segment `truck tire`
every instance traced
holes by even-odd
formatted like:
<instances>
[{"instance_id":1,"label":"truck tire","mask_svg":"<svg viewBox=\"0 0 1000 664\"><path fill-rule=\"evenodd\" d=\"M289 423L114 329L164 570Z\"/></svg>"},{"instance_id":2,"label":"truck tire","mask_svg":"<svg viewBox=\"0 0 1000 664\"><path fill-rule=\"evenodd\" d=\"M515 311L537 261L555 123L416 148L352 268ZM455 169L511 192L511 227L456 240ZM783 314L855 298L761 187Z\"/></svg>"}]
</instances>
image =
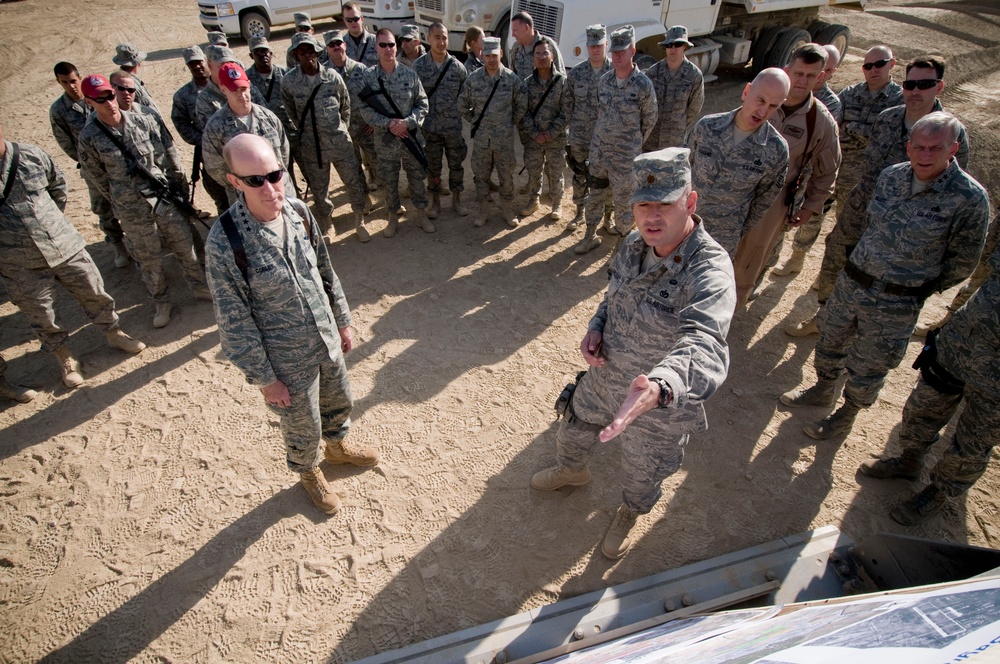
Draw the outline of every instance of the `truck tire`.
<instances>
[{"instance_id":1,"label":"truck tire","mask_svg":"<svg viewBox=\"0 0 1000 664\"><path fill-rule=\"evenodd\" d=\"M815 43L820 43L818 40L818 36L824 29L828 28L831 24L825 21L817 20L811 23L807 29Z\"/></svg>"},{"instance_id":2,"label":"truck tire","mask_svg":"<svg viewBox=\"0 0 1000 664\"><path fill-rule=\"evenodd\" d=\"M768 54L766 62L768 67L772 67L783 68L787 63L792 53L800 46L811 42L812 38L808 31L797 28L785 28L780 33L774 44Z\"/></svg>"},{"instance_id":3,"label":"truck tire","mask_svg":"<svg viewBox=\"0 0 1000 664\"><path fill-rule=\"evenodd\" d=\"M249 11L240 16L241 36L247 41L254 37L262 37L266 39L270 37L270 24L267 18L263 15L254 11Z\"/></svg>"},{"instance_id":4,"label":"truck tire","mask_svg":"<svg viewBox=\"0 0 1000 664\"><path fill-rule=\"evenodd\" d=\"M771 48L774 44L779 34L784 28L780 26L772 26L762 31L754 41L752 45L752 71L755 75L767 67L767 55Z\"/></svg>"},{"instance_id":5,"label":"truck tire","mask_svg":"<svg viewBox=\"0 0 1000 664\"><path fill-rule=\"evenodd\" d=\"M850 30L847 26L838 24L832 24L818 34L815 40L818 43L825 45L829 44L835 46L840 52L842 57L845 55L849 46L851 34Z\"/></svg>"}]
</instances>

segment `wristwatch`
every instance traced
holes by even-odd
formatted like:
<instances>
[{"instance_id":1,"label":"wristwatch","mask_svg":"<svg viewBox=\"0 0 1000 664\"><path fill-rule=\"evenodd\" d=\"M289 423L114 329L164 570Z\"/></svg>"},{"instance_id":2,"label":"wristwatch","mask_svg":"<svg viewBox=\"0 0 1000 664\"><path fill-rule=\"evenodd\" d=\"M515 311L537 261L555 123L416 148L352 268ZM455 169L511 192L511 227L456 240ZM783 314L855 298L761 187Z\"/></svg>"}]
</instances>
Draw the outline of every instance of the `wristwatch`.
<instances>
[{"instance_id":1,"label":"wristwatch","mask_svg":"<svg viewBox=\"0 0 1000 664\"><path fill-rule=\"evenodd\" d=\"M657 384L660 390L660 395L657 404L657 408L665 408L672 402L672 392L667 382L660 378L649 378L650 382Z\"/></svg>"}]
</instances>

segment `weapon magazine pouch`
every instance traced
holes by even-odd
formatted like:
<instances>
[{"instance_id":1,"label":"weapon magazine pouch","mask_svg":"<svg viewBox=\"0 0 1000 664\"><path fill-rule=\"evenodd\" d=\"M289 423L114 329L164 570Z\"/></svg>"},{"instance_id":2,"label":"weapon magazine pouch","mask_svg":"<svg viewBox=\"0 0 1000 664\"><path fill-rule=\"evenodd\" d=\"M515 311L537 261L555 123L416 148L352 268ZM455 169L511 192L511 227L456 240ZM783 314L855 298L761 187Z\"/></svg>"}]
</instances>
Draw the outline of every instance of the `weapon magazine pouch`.
<instances>
[{"instance_id":1,"label":"weapon magazine pouch","mask_svg":"<svg viewBox=\"0 0 1000 664\"><path fill-rule=\"evenodd\" d=\"M557 413L557 420L559 416L569 417L572 415L571 408L571 402L577 386L587 372L581 370L577 375L575 381L566 385L557 398L555 405L555 409Z\"/></svg>"},{"instance_id":2,"label":"weapon magazine pouch","mask_svg":"<svg viewBox=\"0 0 1000 664\"><path fill-rule=\"evenodd\" d=\"M925 345L911 367L920 371L925 382L940 393L952 395L961 394L964 390L965 383L951 374L948 370L938 363L936 341L939 330L930 330L927 335Z\"/></svg>"}]
</instances>

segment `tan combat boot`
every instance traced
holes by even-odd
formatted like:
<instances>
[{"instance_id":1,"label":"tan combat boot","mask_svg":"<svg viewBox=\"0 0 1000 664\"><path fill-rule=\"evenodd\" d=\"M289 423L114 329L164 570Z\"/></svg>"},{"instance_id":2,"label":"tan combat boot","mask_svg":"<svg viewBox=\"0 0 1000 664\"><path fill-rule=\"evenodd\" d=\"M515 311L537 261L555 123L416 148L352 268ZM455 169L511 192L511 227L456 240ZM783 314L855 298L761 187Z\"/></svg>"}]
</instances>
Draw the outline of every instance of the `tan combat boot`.
<instances>
[{"instance_id":1,"label":"tan combat boot","mask_svg":"<svg viewBox=\"0 0 1000 664\"><path fill-rule=\"evenodd\" d=\"M551 220L555 221L559 221L561 218L561 210L562 212L561 200L556 200L552 205L551 210L548 216Z\"/></svg>"},{"instance_id":2,"label":"tan combat boot","mask_svg":"<svg viewBox=\"0 0 1000 664\"><path fill-rule=\"evenodd\" d=\"M523 218L531 215L539 209L539 196L536 195L531 197L524 207L520 211L518 216Z\"/></svg>"},{"instance_id":3,"label":"tan combat boot","mask_svg":"<svg viewBox=\"0 0 1000 664\"><path fill-rule=\"evenodd\" d=\"M59 363L62 374L62 380L65 386L71 388L76 388L85 381L80 373L80 365L71 355L68 349L64 346L59 346L53 353Z\"/></svg>"},{"instance_id":4,"label":"tan combat boot","mask_svg":"<svg viewBox=\"0 0 1000 664\"><path fill-rule=\"evenodd\" d=\"M817 322L818 317L818 313L809 319L785 328L785 332L790 336L797 337L803 337L819 333Z\"/></svg>"},{"instance_id":5,"label":"tan combat boot","mask_svg":"<svg viewBox=\"0 0 1000 664\"><path fill-rule=\"evenodd\" d=\"M935 484L930 484L921 491L891 510L890 515L896 522L906 526L913 526L921 524L943 508L947 499L947 494Z\"/></svg>"},{"instance_id":6,"label":"tan combat boot","mask_svg":"<svg viewBox=\"0 0 1000 664\"><path fill-rule=\"evenodd\" d=\"M172 303L168 302L158 302L155 306L155 311L152 323L154 328L162 328L170 323L172 311Z\"/></svg>"},{"instance_id":7,"label":"tan combat boot","mask_svg":"<svg viewBox=\"0 0 1000 664\"><path fill-rule=\"evenodd\" d=\"M860 464L858 471L863 475L876 479L893 479L897 478L911 480L918 479L923 466L924 454L908 449L904 449L900 456L866 460Z\"/></svg>"},{"instance_id":8,"label":"tan combat boot","mask_svg":"<svg viewBox=\"0 0 1000 664\"><path fill-rule=\"evenodd\" d=\"M519 221L517 217L513 212L512 206L512 202L503 202L501 205L501 217L508 226L513 228L519 226Z\"/></svg>"},{"instance_id":9,"label":"tan combat boot","mask_svg":"<svg viewBox=\"0 0 1000 664\"><path fill-rule=\"evenodd\" d=\"M574 252L578 255L582 255L587 253L600 246L602 242L601 238L596 235L597 230L597 226L588 224L586 227L584 239L574 247Z\"/></svg>"},{"instance_id":10,"label":"tan combat boot","mask_svg":"<svg viewBox=\"0 0 1000 664\"><path fill-rule=\"evenodd\" d=\"M0 375L0 398L10 399L22 403L27 403L33 400L37 395L37 391L32 389L17 385L13 385L9 383Z\"/></svg>"},{"instance_id":11,"label":"tan combat boot","mask_svg":"<svg viewBox=\"0 0 1000 664\"><path fill-rule=\"evenodd\" d=\"M418 225L427 233L433 233L437 231L436 226L428 219L425 209L416 209L416 214Z\"/></svg>"},{"instance_id":12,"label":"tan combat boot","mask_svg":"<svg viewBox=\"0 0 1000 664\"><path fill-rule=\"evenodd\" d=\"M364 214L361 210L354 213L355 219L355 227L358 238L362 243L370 241L371 237L369 232L365 226L365 221Z\"/></svg>"},{"instance_id":13,"label":"tan combat boot","mask_svg":"<svg viewBox=\"0 0 1000 664\"><path fill-rule=\"evenodd\" d=\"M301 482L313 503L319 510L329 515L335 514L339 509L341 502L339 498L328 483L319 466L300 474Z\"/></svg>"},{"instance_id":14,"label":"tan combat boot","mask_svg":"<svg viewBox=\"0 0 1000 664\"><path fill-rule=\"evenodd\" d=\"M803 429L804 433L813 439L824 440L843 434L849 433L861 407L850 400L846 398L844 404L836 411L819 422L807 425Z\"/></svg>"},{"instance_id":15,"label":"tan combat boot","mask_svg":"<svg viewBox=\"0 0 1000 664\"><path fill-rule=\"evenodd\" d=\"M815 385L805 389L797 389L784 393L780 398L780 402L789 407L812 406L819 406L828 407L833 405L837 398L835 394L836 380L819 379Z\"/></svg>"},{"instance_id":16,"label":"tan combat boot","mask_svg":"<svg viewBox=\"0 0 1000 664\"><path fill-rule=\"evenodd\" d=\"M537 472L532 476L530 483L532 488L544 491L553 491L565 486L582 486L588 484L591 478L591 473L585 465L581 470L574 471L561 465L556 465Z\"/></svg>"},{"instance_id":17,"label":"tan combat boot","mask_svg":"<svg viewBox=\"0 0 1000 664\"><path fill-rule=\"evenodd\" d=\"M343 441L328 441L325 448L325 458L329 463L337 465L349 464L359 466L373 466L379 462L380 456L378 449L373 446L347 444Z\"/></svg>"},{"instance_id":18,"label":"tan combat boot","mask_svg":"<svg viewBox=\"0 0 1000 664\"><path fill-rule=\"evenodd\" d=\"M785 263L772 269L772 274L776 276L784 276L800 272L803 268L806 252L799 249L794 249L792 254Z\"/></svg>"},{"instance_id":19,"label":"tan combat boot","mask_svg":"<svg viewBox=\"0 0 1000 664\"><path fill-rule=\"evenodd\" d=\"M383 232L384 237L391 238L396 234L398 226L398 214L394 211L390 211L388 215L388 224Z\"/></svg>"},{"instance_id":20,"label":"tan combat boot","mask_svg":"<svg viewBox=\"0 0 1000 664\"><path fill-rule=\"evenodd\" d=\"M440 192L430 192L431 203L426 212L426 216L430 219L436 219L440 214L441 209L440 200Z\"/></svg>"},{"instance_id":21,"label":"tan combat boot","mask_svg":"<svg viewBox=\"0 0 1000 664\"><path fill-rule=\"evenodd\" d=\"M142 341L134 339L116 327L106 332L105 337L109 346L119 349L131 354L138 354L147 347Z\"/></svg>"},{"instance_id":22,"label":"tan combat boot","mask_svg":"<svg viewBox=\"0 0 1000 664\"><path fill-rule=\"evenodd\" d=\"M455 190L452 194L452 211L458 215L463 217L469 215L469 210L461 203L461 192Z\"/></svg>"},{"instance_id":23,"label":"tan combat boot","mask_svg":"<svg viewBox=\"0 0 1000 664\"><path fill-rule=\"evenodd\" d=\"M632 533L635 527L638 515L630 510L623 503L618 509L612 522L608 529L602 542L601 551L608 559L617 560L624 556L632 544Z\"/></svg>"},{"instance_id":24,"label":"tan combat boot","mask_svg":"<svg viewBox=\"0 0 1000 664\"><path fill-rule=\"evenodd\" d=\"M117 268L129 267L131 261L123 240L119 240L113 243L114 253L114 263Z\"/></svg>"},{"instance_id":25,"label":"tan combat boot","mask_svg":"<svg viewBox=\"0 0 1000 664\"><path fill-rule=\"evenodd\" d=\"M566 231L572 233L577 229L580 223L584 222L585 212L585 206L581 205L577 205L574 216L566 226Z\"/></svg>"}]
</instances>

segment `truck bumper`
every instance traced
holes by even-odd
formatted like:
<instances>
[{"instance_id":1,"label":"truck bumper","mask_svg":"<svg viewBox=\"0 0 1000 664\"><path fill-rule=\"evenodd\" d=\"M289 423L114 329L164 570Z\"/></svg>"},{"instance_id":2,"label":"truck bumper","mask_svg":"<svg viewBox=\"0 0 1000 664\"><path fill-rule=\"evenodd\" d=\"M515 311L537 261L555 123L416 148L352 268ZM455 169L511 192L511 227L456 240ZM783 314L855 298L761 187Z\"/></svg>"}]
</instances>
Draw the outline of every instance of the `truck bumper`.
<instances>
[{"instance_id":1,"label":"truck bumper","mask_svg":"<svg viewBox=\"0 0 1000 664\"><path fill-rule=\"evenodd\" d=\"M211 16L204 14L200 14L199 19L201 24L206 31L220 31L232 36L237 36L241 34L240 20L239 16L224 16L226 17Z\"/></svg>"}]
</instances>

